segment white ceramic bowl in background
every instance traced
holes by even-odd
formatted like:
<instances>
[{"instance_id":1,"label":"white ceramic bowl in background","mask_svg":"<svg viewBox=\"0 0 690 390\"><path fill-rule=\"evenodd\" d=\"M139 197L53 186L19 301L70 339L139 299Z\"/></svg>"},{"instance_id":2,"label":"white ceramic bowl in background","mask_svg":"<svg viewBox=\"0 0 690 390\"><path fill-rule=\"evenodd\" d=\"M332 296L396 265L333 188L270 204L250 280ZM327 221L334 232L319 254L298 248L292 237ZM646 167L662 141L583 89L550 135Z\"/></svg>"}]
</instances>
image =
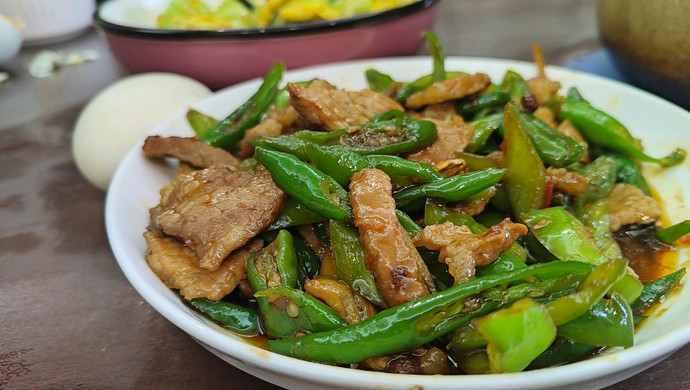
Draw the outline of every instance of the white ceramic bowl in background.
<instances>
[{"instance_id":1,"label":"white ceramic bowl in background","mask_svg":"<svg viewBox=\"0 0 690 390\"><path fill-rule=\"evenodd\" d=\"M0 13L13 18L19 19L23 24L22 34L25 45L34 45L52 43L71 38L79 34L91 26L93 14L95 10L95 0L1 0L0 5Z\"/></svg>"},{"instance_id":2,"label":"white ceramic bowl in background","mask_svg":"<svg viewBox=\"0 0 690 390\"><path fill-rule=\"evenodd\" d=\"M198 341L210 351L231 364L262 379L289 389L408 389L416 385L426 390L473 389L477 390L540 389L595 389L607 386L629 377L655 364L690 341L690 286L686 285L677 293L668 298L640 328L635 335L635 346L627 349L611 349L592 359L558 367L513 374L452 376L426 376L380 373L316 364L279 355L257 347L216 325L185 305L177 293L167 288L150 270L144 258L146 245L142 235L149 223L148 209L159 202L159 188L174 176L174 166L145 158L141 150L141 141L125 158L114 176L106 200L106 228L115 257L126 276L143 298L164 316ZM690 113L653 95L629 86L602 78L548 66L547 74L567 87L575 85L592 104L616 116L637 137L641 138L647 152L655 156L665 155L677 146L690 148ZM286 80L297 81L320 77L338 86L356 89L366 87L364 70L373 67L400 80L412 80L431 71L430 58L416 58L368 60L309 68L287 73ZM661 194L671 222L690 219L690 209L685 208L685 202L690 199L690 161L666 170L645 166L645 172L650 182ZM536 74L533 64L491 59L448 58L445 65L448 70L480 71L488 73L494 80L499 80L507 69L514 69L528 78ZM261 81L253 80L223 90L194 107L215 117L222 117L244 102L256 89ZM156 128L153 133L171 135L192 135L191 131L182 113ZM687 266L690 253L685 248L679 253L678 267Z\"/></svg>"}]
</instances>

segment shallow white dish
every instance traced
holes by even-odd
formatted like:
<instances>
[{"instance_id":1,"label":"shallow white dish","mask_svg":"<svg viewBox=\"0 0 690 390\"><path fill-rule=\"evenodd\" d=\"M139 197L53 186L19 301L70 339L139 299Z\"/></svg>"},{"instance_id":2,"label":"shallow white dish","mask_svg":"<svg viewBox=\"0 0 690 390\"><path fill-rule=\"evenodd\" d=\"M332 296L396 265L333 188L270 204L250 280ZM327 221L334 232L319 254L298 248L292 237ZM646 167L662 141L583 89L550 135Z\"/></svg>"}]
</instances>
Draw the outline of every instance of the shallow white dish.
<instances>
[{"instance_id":1,"label":"shallow white dish","mask_svg":"<svg viewBox=\"0 0 690 390\"><path fill-rule=\"evenodd\" d=\"M408 389L417 384L424 389L592 389L605 387L631 376L655 364L690 341L690 286L685 285L679 293L671 296L637 331L634 346L627 349L614 349L588 360L564 366L514 374L471 376L424 376L378 373L321 365L278 355L257 347L230 333L188 308L176 293L166 288L150 270L144 259L145 243L142 234L149 222L148 209L159 202L159 188L173 177L174 169L171 165L150 160L143 156L139 143L123 160L111 183L106 202L106 228L115 257L126 276L143 298L165 317L193 337L210 351L236 367L267 381L289 389ZM567 87L576 86L591 103L615 116L637 137L642 139L646 151L653 156L665 155L676 147L690 148L690 113L657 97L632 87L606 79L549 66L546 74ZM403 81L412 80L431 71L431 59L422 57L368 60L314 67L287 73L285 80L298 81L319 77L345 88L357 89L366 87L364 71L372 67ZM672 223L690 218L690 210L684 206L690 195L690 161L663 171L655 167L644 167L647 178L660 194ZM532 64L505 60L450 57L446 62L447 70L482 71L499 81L507 69L516 70L526 77L533 77L537 71ZM223 90L194 107L200 111L219 117L225 116L246 100L256 89L261 80L252 80ZM179 135L192 135L183 113L154 129L154 134ZM680 252L678 266L688 266L689 251L685 249Z\"/></svg>"}]
</instances>

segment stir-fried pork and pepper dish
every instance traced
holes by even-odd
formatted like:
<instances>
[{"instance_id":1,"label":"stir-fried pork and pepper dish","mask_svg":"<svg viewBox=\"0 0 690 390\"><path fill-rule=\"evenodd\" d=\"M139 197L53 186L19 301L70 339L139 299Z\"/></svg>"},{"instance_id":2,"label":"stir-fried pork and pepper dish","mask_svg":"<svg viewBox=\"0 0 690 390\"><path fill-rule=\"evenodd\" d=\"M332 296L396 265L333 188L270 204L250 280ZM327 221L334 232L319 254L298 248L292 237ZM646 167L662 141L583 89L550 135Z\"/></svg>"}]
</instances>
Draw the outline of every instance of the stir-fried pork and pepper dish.
<instances>
[{"instance_id":1,"label":"stir-fried pork and pepper dish","mask_svg":"<svg viewBox=\"0 0 690 390\"><path fill-rule=\"evenodd\" d=\"M347 91L318 78L281 86L283 65L272 68L254 95L225 119L217 120L192 109L186 116L198 136L189 138L150 136L142 147L151 158L173 157L180 160L179 172L161 191L160 203L151 209L151 222L146 234L146 260L155 274L197 310L235 332L255 339L270 351L306 360L386 372L421 374L468 374L514 372L558 365L586 358L608 347L632 347L634 329L652 307L679 283L686 269L668 273L659 264L690 229L688 221L664 229L660 220L663 210L641 172L641 161L670 167L684 161L685 152L679 149L664 158L652 158L620 122L587 102L575 88L562 92L560 83L547 78L539 50L534 50L539 76L527 80L511 70L499 81L484 74L447 71L437 38L429 33L434 72L415 81L399 81L377 69L366 71L369 90Z\"/></svg>"}]
</instances>

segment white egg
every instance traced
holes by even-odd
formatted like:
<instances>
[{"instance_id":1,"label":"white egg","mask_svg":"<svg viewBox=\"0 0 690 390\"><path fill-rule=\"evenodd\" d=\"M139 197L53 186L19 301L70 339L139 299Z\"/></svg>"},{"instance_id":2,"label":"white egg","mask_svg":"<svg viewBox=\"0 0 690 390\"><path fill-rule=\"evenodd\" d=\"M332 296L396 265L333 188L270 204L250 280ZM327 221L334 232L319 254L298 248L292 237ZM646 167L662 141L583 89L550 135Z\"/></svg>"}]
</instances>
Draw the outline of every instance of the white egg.
<instances>
[{"instance_id":1,"label":"white egg","mask_svg":"<svg viewBox=\"0 0 690 390\"><path fill-rule=\"evenodd\" d=\"M75 125L72 143L72 153L78 169L93 185L106 190L117 166L128 151L159 124L175 115L186 111L190 105L211 94L210 90L200 82L184 76L167 73L144 73L124 78L107 87L92 99L82 111Z\"/></svg>"},{"instance_id":2,"label":"white egg","mask_svg":"<svg viewBox=\"0 0 690 390\"><path fill-rule=\"evenodd\" d=\"M19 31L11 22L0 15L0 65L8 62L14 58L20 50L22 43L21 35Z\"/></svg>"}]
</instances>

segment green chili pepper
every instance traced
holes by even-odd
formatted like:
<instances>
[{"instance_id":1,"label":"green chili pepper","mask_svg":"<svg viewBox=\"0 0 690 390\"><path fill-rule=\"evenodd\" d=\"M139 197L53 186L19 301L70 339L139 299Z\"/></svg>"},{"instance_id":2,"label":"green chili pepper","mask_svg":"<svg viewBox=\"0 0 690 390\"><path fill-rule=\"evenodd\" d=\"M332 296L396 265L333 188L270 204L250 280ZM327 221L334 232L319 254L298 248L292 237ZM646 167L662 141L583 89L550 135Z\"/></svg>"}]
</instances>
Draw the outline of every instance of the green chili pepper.
<instances>
[{"instance_id":1,"label":"green chili pepper","mask_svg":"<svg viewBox=\"0 0 690 390\"><path fill-rule=\"evenodd\" d=\"M472 95L463 98L456 101L455 106L456 112L464 118L471 118L480 111L488 108L491 109L497 107L503 107L512 98L508 93L501 91L493 91L495 92L490 92Z\"/></svg>"},{"instance_id":2,"label":"green chili pepper","mask_svg":"<svg viewBox=\"0 0 690 390\"><path fill-rule=\"evenodd\" d=\"M608 196L618 179L622 182L631 184L637 187L649 196L651 191L645 179L637 166L630 160L624 156L619 154L610 153L598 157L593 162L582 169L581 173L589 182L586 191L595 193L601 196Z\"/></svg>"},{"instance_id":3,"label":"green chili pepper","mask_svg":"<svg viewBox=\"0 0 690 390\"><path fill-rule=\"evenodd\" d=\"M280 286L292 288L296 287L298 278L297 263L292 236L287 230L281 230L274 241L253 255L249 262L247 270L247 278L254 292ZM291 336L302 329L295 322L290 320L291 316L286 313L287 305L279 306L264 297L258 297L257 302L264 321L265 330L272 337L282 337Z\"/></svg>"},{"instance_id":4,"label":"green chili pepper","mask_svg":"<svg viewBox=\"0 0 690 390\"><path fill-rule=\"evenodd\" d=\"M465 147L464 151L468 153L475 153L485 146L491 135L497 130L502 129L504 118L504 114L500 112L469 122L474 128L474 131L470 143Z\"/></svg>"},{"instance_id":5,"label":"green chili pepper","mask_svg":"<svg viewBox=\"0 0 690 390\"><path fill-rule=\"evenodd\" d=\"M314 278L318 274L321 264L320 257L311 249L301 237L295 236L293 239L294 248L297 261L298 281L298 287L303 288L304 282L308 279Z\"/></svg>"},{"instance_id":6,"label":"green chili pepper","mask_svg":"<svg viewBox=\"0 0 690 390\"><path fill-rule=\"evenodd\" d=\"M273 103L278 91L277 86L282 77L285 67L282 63L278 63L271 68L265 77L263 82L255 94L251 97L242 105L227 117L220 121L212 128L205 132L200 139L207 142L213 146L220 147L226 149L232 149L243 137L246 131L260 122L261 118L269 106Z\"/></svg>"},{"instance_id":7,"label":"green chili pepper","mask_svg":"<svg viewBox=\"0 0 690 390\"><path fill-rule=\"evenodd\" d=\"M296 132L292 134L269 137L262 137L256 138L250 141L253 146L266 148L292 154L304 161L309 161L306 151L307 145L312 144L322 145L327 144L337 144L339 138L346 132L346 128L329 132L304 130Z\"/></svg>"},{"instance_id":8,"label":"green chili pepper","mask_svg":"<svg viewBox=\"0 0 690 390\"><path fill-rule=\"evenodd\" d=\"M262 148L255 148L255 158L265 166L271 173L276 184L299 202L309 209L328 219L344 220L351 217L351 209L349 203L347 191L337 183L334 179L308 164L289 154Z\"/></svg>"},{"instance_id":9,"label":"green chili pepper","mask_svg":"<svg viewBox=\"0 0 690 390\"><path fill-rule=\"evenodd\" d=\"M565 338L558 338L549 348L532 362L528 367L528 369L536 369L557 366L574 361L577 359L594 354L600 347L593 346L572 341Z\"/></svg>"},{"instance_id":10,"label":"green chili pepper","mask_svg":"<svg viewBox=\"0 0 690 390\"><path fill-rule=\"evenodd\" d=\"M506 170L493 168L490 168L479 171L471 172L463 175L459 175L425 184L398 192L393 195L398 207L404 207L417 200L429 197L439 198L454 201L462 199L478 193L483 190L497 183L503 176Z\"/></svg>"},{"instance_id":11,"label":"green chili pepper","mask_svg":"<svg viewBox=\"0 0 690 390\"><path fill-rule=\"evenodd\" d=\"M285 203L280 213L267 229L268 230L276 230L294 226L305 225L322 221L325 219L321 215L311 210L293 198L289 198Z\"/></svg>"},{"instance_id":12,"label":"green chili pepper","mask_svg":"<svg viewBox=\"0 0 690 390\"><path fill-rule=\"evenodd\" d=\"M568 273L587 274L591 269L590 265L577 262L555 262L546 264L539 264L504 274L477 278L451 287L447 289L395 307L387 309L361 322L334 330L301 337L266 341L267 347L274 352L306 360L342 364L358 362L371 357L405 351L427 343L447 333L451 330L469 323L473 318L487 314L495 309L496 302L488 302L476 311L462 314L464 305L463 300L486 289L502 284L533 277L544 279L558 277ZM607 283L601 283L602 272L599 271L597 281L608 289ZM579 314L589 309L585 307Z\"/></svg>"},{"instance_id":13,"label":"green chili pepper","mask_svg":"<svg viewBox=\"0 0 690 390\"><path fill-rule=\"evenodd\" d=\"M562 325L580 316L589 310L589 308L601 299L626 273L627 261L624 259L614 259L599 265L590 273L586 276L583 282L579 286L576 292L556 299L545 304L556 326ZM559 264L557 262L547 264Z\"/></svg>"},{"instance_id":14,"label":"green chili pepper","mask_svg":"<svg viewBox=\"0 0 690 390\"><path fill-rule=\"evenodd\" d=\"M574 102L587 102L582 96L579 91L576 87L570 87L567 91L566 95L566 99L567 99Z\"/></svg>"},{"instance_id":15,"label":"green chili pepper","mask_svg":"<svg viewBox=\"0 0 690 390\"><path fill-rule=\"evenodd\" d=\"M221 301L212 301L205 299L193 299L190 302L195 308L217 321L223 326L235 332L247 335L254 335L260 333L259 319L256 310L248 308L227 302Z\"/></svg>"},{"instance_id":16,"label":"green chili pepper","mask_svg":"<svg viewBox=\"0 0 690 390\"><path fill-rule=\"evenodd\" d=\"M571 214L561 207L553 207L539 210L524 215L523 220L530 228L531 232L547 250L561 260L574 260L596 265L603 264L609 260L599 249L586 227ZM624 296L628 302L632 302L639 297L643 286L636 277L626 274L615 286L615 290Z\"/></svg>"},{"instance_id":17,"label":"green chili pepper","mask_svg":"<svg viewBox=\"0 0 690 390\"><path fill-rule=\"evenodd\" d=\"M490 168L499 168L496 160L486 156L471 153L459 152L455 152L455 156L463 160L471 171L475 171Z\"/></svg>"},{"instance_id":18,"label":"green chili pepper","mask_svg":"<svg viewBox=\"0 0 690 390\"><path fill-rule=\"evenodd\" d=\"M316 167L332 177L343 186L347 186L353 174L365 168L377 168L383 171L393 179L410 176L425 181L432 181L444 179L444 175L427 164L407 160L401 157L388 155L360 155L343 146L319 146L311 144L307 146L307 156Z\"/></svg>"},{"instance_id":19,"label":"green chili pepper","mask_svg":"<svg viewBox=\"0 0 690 390\"><path fill-rule=\"evenodd\" d=\"M393 85L394 81L392 77L386 74L384 74L374 69L369 69L365 71L365 76L368 83L369 89L376 92L380 92L384 91L388 89Z\"/></svg>"},{"instance_id":20,"label":"green chili pepper","mask_svg":"<svg viewBox=\"0 0 690 390\"><path fill-rule=\"evenodd\" d=\"M591 306L588 312L558 327L558 333L573 341L596 346L616 346L629 347L633 345L634 328L632 311L625 299L614 291L610 299L603 299Z\"/></svg>"},{"instance_id":21,"label":"green chili pepper","mask_svg":"<svg viewBox=\"0 0 690 390\"><path fill-rule=\"evenodd\" d=\"M548 125L536 117L517 110L521 127L529 136L541 160L546 164L555 167L563 167L568 166L579 160L586 151L586 147L584 147L574 139L549 127Z\"/></svg>"},{"instance_id":22,"label":"green chili pepper","mask_svg":"<svg viewBox=\"0 0 690 390\"><path fill-rule=\"evenodd\" d=\"M433 62L432 74L405 85L399 90L395 99L403 105L409 96L425 89L433 83L444 81L447 77L445 66L445 60L440 42L437 36L433 33L429 31L423 32L423 36L427 38L428 45Z\"/></svg>"},{"instance_id":23,"label":"green chili pepper","mask_svg":"<svg viewBox=\"0 0 690 390\"><path fill-rule=\"evenodd\" d=\"M351 227L344 223L338 221L330 220L330 235L331 245L337 265L338 273L338 277L354 291L361 295L374 304L380 307L387 307L386 303L378 291L374 277L364 264L364 249L359 239L359 234L356 228Z\"/></svg>"},{"instance_id":24,"label":"green chili pepper","mask_svg":"<svg viewBox=\"0 0 690 390\"><path fill-rule=\"evenodd\" d=\"M478 332L488 341L487 350L492 373L518 372L524 370L531 362L548 348L556 338L556 328L550 316L549 312L543 305L539 304L528 298L524 298L514 303L510 308L499 310L475 321Z\"/></svg>"},{"instance_id":25,"label":"green chili pepper","mask_svg":"<svg viewBox=\"0 0 690 390\"><path fill-rule=\"evenodd\" d=\"M627 261L620 259L608 261L598 266L585 276L583 281L579 283L576 291L549 301L544 305L556 326L562 325L584 314L597 302L603 297L606 293L625 273ZM482 335L469 329L459 335L453 343L454 348L460 349L468 345L477 345L481 343L479 339ZM540 285L555 292L554 287L568 290L572 289L572 282L578 280L583 273L573 272L568 279L564 279L565 274L550 279L563 278L562 280L552 284L544 282ZM535 291L530 289L519 288L514 291L520 293ZM540 265L543 266L559 264L561 262L554 262ZM539 265L533 265L525 269L530 269Z\"/></svg>"},{"instance_id":26,"label":"green chili pepper","mask_svg":"<svg viewBox=\"0 0 690 390\"><path fill-rule=\"evenodd\" d=\"M682 279L686 272L686 268L681 268L672 273L645 284L639 298L630 305L635 314L641 314L653 305L658 302L672 290Z\"/></svg>"},{"instance_id":27,"label":"green chili pepper","mask_svg":"<svg viewBox=\"0 0 690 390\"><path fill-rule=\"evenodd\" d=\"M584 206L581 218L584 224L592 234L596 245L603 254L608 258L619 258L623 257L621 250L617 242L613 236L610 227L609 204L608 199L599 199Z\"/></svg>"},{"instance_id":28,"label":"green chili pepper","mask_svg":"<svg viewBox=\"0 0 690 390\"><path fill-rule=\"evenodd\" d=\"M514 71L510 70L505 74L500 86L501 90L509 93L511 99L515 104L519 104L522 97L526 94L532 93L529 85L520 74Z\"/></svg>"},{"instance_id":29,"label":"green chili pepper","mask_svg":"<svg viewBox=\"0 0 690 390\"><path fill-rule=\"evenodd\" d=\"M297 332L313 333L337 329L347 325L347 321L343 319L340 315L324 303L304 292L300 290L289 288L285 286L277 286L269 289L256 292L254 297L266 299L277 296L286 298L288 302L284 312L284 319L281 321L280 326ZM294 337L294 333L286 335Z\"/></svg>"},{"instance_id":30,"label":"green chili pepper","mask_svg":"<svg viewBox=\"0 0 690 390\"><path fill-rule=\"evenodd\" d=\"M656 238L663 243L670 244L674 242L690 232L690 220L686 220L673 225L658 231L655 234Z\"/></svg>"},{"instance_id":31,"label":"green chili pepper","mask_svg":"<svg viewBox=\"0 0 690 390\"><path fill-rule=\"evenodd\" d=\"M382 155L406 153L424 146L437 139L437 130L435 125L429 121L411 119L405 115L384 120L376 119L364 124L353 127L339 137L339 144L347 146L354 152L362 154L373 154ZM396 114L396 110L391 112L382 114L391 116Z\"/></svg>"},{"instance_id":32,"label":"green chili pepper","mask_svg":"<svg viewBox=\"0 0 690 390\"><path fill-rule=\"evenodd\" d=\"M679 148L664 158L654 158L647 155L642 151L638 141L634 139L627 129L616 119L584 102L571 101L566 99L560 107L559 116L561 120L568 119L573 123L588 141L598 145L621 153L631 158L647 162L651 162L667 166L677 165L685 159L686 151Z\"/></svg>"},{"instance_id":33,"label":"green chili pepper","mask_svg":"<svg viewBox=\"0 0 690 390\"><path fill-rule=\"evenodd\" d=\"M503 166L506 170L503 180L504 186L508 200L516 217L521 219L523 214L543 207L545 201L546 175L545 168L528 135L519 119L517 107L511 102L505 105L505 115L504 134L505 149L503 159Z\"/></svg>"},{"instance_id":34,"label":"green chili pepper","mask_svg":"<svg viewBox=\"0 0 690 390\"><path fill-rule=\"evenodd\" d=\"M186 112L186 118L188 122L194 131L197 137L202 137L208 130L212 128L216 125L218 121L214 118L211 117L191 108Z\"/></svg>"}]
</instances>

